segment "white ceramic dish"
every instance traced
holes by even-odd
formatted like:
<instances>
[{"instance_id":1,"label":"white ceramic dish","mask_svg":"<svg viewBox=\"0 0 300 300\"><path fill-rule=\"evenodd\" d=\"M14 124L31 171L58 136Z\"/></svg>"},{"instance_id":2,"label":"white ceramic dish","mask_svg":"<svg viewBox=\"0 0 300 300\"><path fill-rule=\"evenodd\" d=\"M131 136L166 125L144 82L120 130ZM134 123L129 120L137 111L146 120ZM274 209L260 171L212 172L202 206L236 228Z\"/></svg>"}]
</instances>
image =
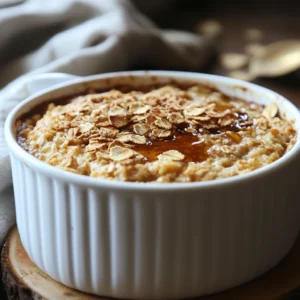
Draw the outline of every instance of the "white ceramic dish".
<instances>
[{"instance_id":1,"label":"white ceramic dish","mask_svg":"<svg viewBox=\"0 0 300 300\"><path fill-rule=\"evenodd\" d=\"M278 94L258 86L238 80L204 74L160 71L148 72L114 73L74 79L63 74L47 74L28 84L28 91L34 91L68 79L72 81L47 89L30 97L11 112L6 122L6 137L11 153L17 220L22 242L31 259L44 271L52 277L68 286L94 294L124 298L168 298L172 299L198 296L217 292L246 282L269 270L285 256L293 245L299 230L300 201L295 196L299 189L300 138L291 151L273 164L245 175L206 182L180 184L128 183L95 179L67 172L48 165L31 156L16 143L14 120L38 104L48 100L82 91L87 87L108 88L116 84L136 85L167 82L174 79L181 82L192 81L211 85L230 95L261 103L276 101L281 111L289 120L294 120L296 131L300 126L300 116L296 107Z\"/></svg>"}]
</instances>

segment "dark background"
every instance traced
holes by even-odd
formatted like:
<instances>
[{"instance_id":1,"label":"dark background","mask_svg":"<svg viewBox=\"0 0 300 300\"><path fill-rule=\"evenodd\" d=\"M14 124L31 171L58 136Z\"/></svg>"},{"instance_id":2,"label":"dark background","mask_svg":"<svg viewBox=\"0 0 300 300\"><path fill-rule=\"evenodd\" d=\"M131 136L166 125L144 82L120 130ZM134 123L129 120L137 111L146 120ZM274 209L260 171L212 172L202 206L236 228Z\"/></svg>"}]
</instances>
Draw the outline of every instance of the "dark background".
<instances>
[{"instance_id":1,"label":"dark background","mask_svg":"<svg viewBox=\"0 0 300 300\"><path fill-rule=\"evenodd\" d=\"M218 53L231 52L239 52L243 53L245 45L245 41L243 37L244 33L247 28L256 28L262 31L264 35L263 43L266 44L280 40L291 39L300 39L300 1L288 0L184 0L174 0L160 1L136 0L135 3L141 10L148 10L148 14L157 25L163 28L188 30L193 32L198 22L206 20L216 20L222 24L223 28L223 33L217 48ZM272 89L286 97L300 107L300 72L277 79L264 79L256 80L255 83L259 84ZM224 70L220 67L217 57L206 69L201 71L214 74L225 75ZM164 2L163 6L159 8L154 4L158 2Z\"/></svg>"}]
</instances>

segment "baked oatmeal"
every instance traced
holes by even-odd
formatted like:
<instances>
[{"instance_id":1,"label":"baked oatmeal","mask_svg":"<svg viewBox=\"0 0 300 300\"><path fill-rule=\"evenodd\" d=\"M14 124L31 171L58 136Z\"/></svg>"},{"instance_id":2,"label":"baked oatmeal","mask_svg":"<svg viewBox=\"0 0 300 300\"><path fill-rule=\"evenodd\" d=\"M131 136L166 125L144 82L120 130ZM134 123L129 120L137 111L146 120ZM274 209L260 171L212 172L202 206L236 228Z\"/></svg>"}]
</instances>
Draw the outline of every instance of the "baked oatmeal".
<instances>
[{"instance_id":1,"label":"baked oatmeal","mask_svg":"<svg viewBox=\"0 0 300 300\"><path fill-rule=\"evenodd\" d=\"M141 182L190 182L211 180L244 174L272 163L277 160L293 147L296 137L295 131L290 123L281 116L276 103L271 103L265 107L255 103L229 97L206 86L196 85L184 88L177 85L169 85L150 89L125 91L120 88L102 92L90 91L84 95L77 96L64 103L58 101L49 104L45 112L25 116L18 121L18 142L27 151L40 160L52 165L71 172L98 178L122 181Z\"/></svg>"}]
</instances>

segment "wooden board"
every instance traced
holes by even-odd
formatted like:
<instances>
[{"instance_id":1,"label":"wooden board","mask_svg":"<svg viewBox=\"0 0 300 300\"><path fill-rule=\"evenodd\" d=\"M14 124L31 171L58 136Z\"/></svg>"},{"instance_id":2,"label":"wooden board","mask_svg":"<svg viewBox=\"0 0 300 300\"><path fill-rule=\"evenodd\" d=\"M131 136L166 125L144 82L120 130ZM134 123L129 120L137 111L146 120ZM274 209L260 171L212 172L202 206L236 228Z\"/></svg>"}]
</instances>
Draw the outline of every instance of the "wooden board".
<instances>
[{"instance_id":1,"label":"wooden board","mask_svg":"<svg viewBox=\"0 0 300 300\"><path fill-rule=\"evenodd\" d=\"M13 300L20 299L25 300L58 299L62 300L66 299L79 300L100 300L109 299L88 294L69 288L55 281L39 269L29 258L22 245L17 229L15 227L10 233L3 249L1 258L2 276L4 284L9 300ZM244 300L263 299L300 299L300 237L294 247L287 257L276 267L268 273L249 283L226 292L221 293L211 296L198 298L202 300L225 300L240 299Z\"/></svg>"}]
</instances>

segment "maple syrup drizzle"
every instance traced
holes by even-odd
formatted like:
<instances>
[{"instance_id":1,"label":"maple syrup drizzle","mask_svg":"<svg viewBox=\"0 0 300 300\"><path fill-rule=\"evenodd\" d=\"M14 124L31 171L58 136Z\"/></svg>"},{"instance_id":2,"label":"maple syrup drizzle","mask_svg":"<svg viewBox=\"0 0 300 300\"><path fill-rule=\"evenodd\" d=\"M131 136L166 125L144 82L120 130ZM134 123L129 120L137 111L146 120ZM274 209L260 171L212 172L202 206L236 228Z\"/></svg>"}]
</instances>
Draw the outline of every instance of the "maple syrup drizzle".
<instances>
[{"instance_id":1,"label":"maple syrup drizzle","mask_svg":"<svg viewBox=\"0 0 300 300\"><path fill-rule=\"evenodd\" d=\"M158 155L159 155L166 151L172 150L176 150L185 155L185 159L182 161L189 162L201 162L207 159L208 155L207 150L209 149L209 145L200 137L195 135L189 134L184 134L179 132L175 135L173 135L171 139L155 140L150 141L146 144L140 145L135 145L133 149L145 157L147 162L152 162L157 160Z\"/></svg>"}]
</instances>

